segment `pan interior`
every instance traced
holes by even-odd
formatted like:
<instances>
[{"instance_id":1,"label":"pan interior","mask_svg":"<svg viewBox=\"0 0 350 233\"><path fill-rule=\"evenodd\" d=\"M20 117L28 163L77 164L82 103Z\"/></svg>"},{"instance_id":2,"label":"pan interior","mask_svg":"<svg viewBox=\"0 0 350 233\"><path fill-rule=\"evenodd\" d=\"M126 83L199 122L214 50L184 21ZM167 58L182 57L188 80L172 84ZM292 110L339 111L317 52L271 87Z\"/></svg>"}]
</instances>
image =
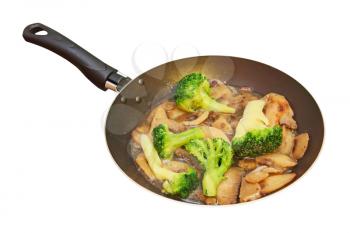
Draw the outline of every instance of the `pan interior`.
<instances>
[{"instance_id":1,"label":"pan interior","mask_svg":"<svg viewBox=\"0 0 350 233\"><path fill-rule=\"evenodd\" d=\"M295 80L286 74L270 66L254 61L242 58L222 56L203 56L181 59L166 63L150 70L142 74L125 87L116 98L110 108L106 123L106 137L108 146L115 161L126 174L140 185L158 194L165 195L147 181L138 170L131 156L128 145L131 137L131 133L138 123L142 121L152 108L158 104L161 100L172 96L174 84L185 75L192 72L200 72L206 75L210 79L217 79L225 82L230 85L237 86L245 86L252 87L255 91L264 95L270 92L274 92L284 95L288 100L295 114L295 119L298 124L298 132L308 132L310 136L310 141L308 149L304 157L300 160L294 170L298 178L305 173L315 160L319 152L322 145L324 132L323 120L319 107L313 98L305 88Z\"/></svg>"}]
</instances>

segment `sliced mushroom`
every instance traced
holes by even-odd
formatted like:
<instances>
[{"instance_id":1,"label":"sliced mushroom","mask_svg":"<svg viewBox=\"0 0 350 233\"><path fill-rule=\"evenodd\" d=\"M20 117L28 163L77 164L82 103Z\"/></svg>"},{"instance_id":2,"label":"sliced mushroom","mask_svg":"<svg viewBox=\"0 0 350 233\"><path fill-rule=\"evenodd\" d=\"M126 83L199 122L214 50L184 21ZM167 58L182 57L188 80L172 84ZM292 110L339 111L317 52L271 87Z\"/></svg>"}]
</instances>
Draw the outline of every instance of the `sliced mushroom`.
<instances>
[{"instance_id":1,"label":"sliced mushroom","mask_svg":"<svg viewBox=\"0 0 350 233\"><path fill-rule=\"evenodd\" d=\"M232 167L225 173L224 178L225 176L224 180L220 183L217 189L217 198L218 204L224 205L225 204L230 204L237 203L237 198L239 193L239 189L243 173L244 173L242 169L237 167Z\"/></svg>"},{"instance_id":2,"label":"sliced mushroom","mask_svg":"<svg viewBox=\"0 0 350 233\"><path fill-rule=\"evenodd\" d=\"M244 179L242 179L242 180L239 197L240 201L241 202L245 202L255 200L261 197L261 192L260 194L261 189L260 185L257 183L250 183L248 182Z\"/></svg>"},{"instance_id":3,"label":"sliced mushroom","mask_svg":"<svg viewBox=\"0 0 350 233\"><path fill-rule=\"evenodd\" d=\"M268 173L271 174L280 174L284 172L286 170L282 168L268 167L267 167L263 169L263 171Z\"/></svg>"},{"instance_id":4,"label":"sliced mushroom","mask_svg":"<svg viewBox=\"0 0 350 233\"><path fill-rule=\"evenodd\" d=\"M233 130L231 126L227 120L227 117L226 117L222 115L220 115L212 124L211 126L219 129L225 132L226 133L232 134L233 132Z\"/></svg>"},{"instance_id":5,"label":"sliced mushroom","mask_svg":"<svg viewBox=\"0 0 350 233\"><path fill-rule=\"evenodd\" d=\"M176 108L176 103L172 101L167 101L165 102L160 105L164 110L168 111L173 109Z\"/></svg>"},{"instance_id":6,"label":"sliced mushroom","mask_svg":"<svg viewBox=\"0 0 350 233\"><path fill-rule=\"evenodd\" d=\"M188 114L187 112L183 111L178 108L174 108L174 109L167 111L167 115L169 119L173 120L177 120L179 118Z\"/></svg>"},{"instance_id":7,"label":"sliced mushroom","mask_svg":"<svg viewBox=\"0 0 350 233\"><path fill-rule=\"evenodd\" d=\"M211 96L217 101L221 103L226 105L230 105L232 108L232 103L234 102L234 98L237 94L238 93L236 89L232 87L232 88L219 81L218 81L217 85L211 88Z\"/></svg>"},{"instance_id":8,"label":"sliced mushroom","mask_svg":"<svg viewBox=\"0 0 350 233\"><path fill-rule=\"evenodd\" d=\"M240 115L243 111L248 102L252 100L256 100L259 98L251 92L249 91L240 91L240 94L234 96L229 100L229 104L228 105L236 109L236 115Z\"/></svg>"},{"instance_id":9,"label":"sliced mushroom","mask_svg":"<svg viewBox=\"0 0 350 233\"><path fill-rule=\"evenodd\" d=\"M162 106L158 106L156 107L152 110L151 111L148 115L146 119L146 122L149 124L151 124L152 121L156 112L158 111L158 107L159 108Z\"/></svg>"},{"instance_id":10,"label":"sliced mushroom","mask_svg":"<svg viewBox=\"0 0 350 233\"><path fill-rule=\"evenodd\" d=\"M187 126L195 126L200 124L205 121L208 117L209 115L209 111L205 111L201 112L199 116L195 119L190 121L184 121L183 124Z\"/></svg>"},{"instance_id":11,"label":"sliced mushroom","mask_svg":"<svg viewBox=\"0 0 350 233\"><path fill-rule=\"evenodd\" d=\"M262 166L258 167L246 175L244 179L248 182L251 183L258 183L265 179L269 176L269 173L264 170L268 166Z\"/></svg>"},{"instance_id":12,"label":"sliced mushroom","mask_svg":"<svg viewBox=\"0 0 350 233\"><path fill-rule=\"evenodd\" d=\"M140 145L140 137L141 133L136 130L133 130L131 134L133 141L138 145Z\"/></svg>"},{"instance_id":13,"label":"sliced mushroom","mask_svg":"<svg viewBox=\"0 0 350 233\"><path fill-rule=\"evenodd\" d=\"M177 148L175 151L175 155L181 158L186 158L191 156L189 153L189 152L182 148Z\"/></svg>"},{"instance_id":14,"label":"sliced mushroom","mask_svg":"<svg viewBox=\"0 0 350 233\"><path fill-rule=\"evenodd\" d=\"M261 188L262 186L261 193L264 194L268 194L277 190L283 187L294 179L296 175L295 173L287 173L289 174L274 175L270 176L261 182Z\"/></svg>"},{"instance_id":15,"label":"sliced mushroom","mask_svg":"<svg viewBox=\"0 0 350 233\"><path fill-rule=\"evenodd\" d=\"M272 153L274 154L267 154L260 156L256 157L256 160L258 164L261 164L274 167L277 168L289 168L294 166L298 163L295 160L288 156L284 154L276 153Z\"/></svg>"},{"instance_id":16,"label":"sliced mushroom","mask_svg":"<svg viewBox=\"0 0 350 233\"><path fill-rule=\"evenodd\" d=\"M132 134L132 138L135 143L140 144L140 134L146 134L148 133L150 128L149 125L145 124L143 124L139 126L133 130Z\"/></svg>"},{"instance_id":17,"label":"sliced mushroom","mask_svg":"<svg viewBox=\"0 0 350 233\"><path fill-rule=\"evenodd\" d=\"M293 158L297 160L302 158L304 155L307 149L309 140L309 136L308 133L304 133L295 137L295 143L292 155Z\"/></svg>"},{"instance_id":18,"label":"sliced mushroom","mask_svg":"<svg viewBox=\"0 0 350 233\"><path fill-rule=\"evenodd\" d=\"M266 100L266 104L264 110L266 116L269 120L271 126L278 125L278 124L285 125L290 128L292 129L296 129L297 128L297 124L293 117L294 114L292 108L291 108L289 103L285 97L281 95L274 93L270 93L263 98Z\"/></svg>"},{"instance_id":19,"label":"sliced mushroom","mask_svg":"<svg viewBox=\"0 0 350 233\"><path fill-rule=\"evenodd\" d=\"M217 200L216 197L206 197L205 195L205 203L208 205L216 205L217 204Z\"/></svg>"},{"instance_id":20,"label":"sliced mushroom","mask_svg":"<svg viewBox=\"0 0 350 233\"><path fill-rule=\"evenodd\" d=\"M195 168L198 174L201 175L203 171L203 168L196 158L189 153L189 152L184 149L180 148L177 148L174 153L179 160L183 161L187 164L188 164L194 168Z\"/></svg>"},{"instance_id":21,"label":"sliced mushroom","mask_svg":"<svg viewBox=\"0 0 350 233\"><path fill-rule=\"evenodd\" d=\"M157 126L160 124L166 124L168 122L168 118L164 109L160 106L153 111L153 118L151 122L150 128L150 132L151 131Z\"/></svg>"},{"instance_id":22,"label":"sliced mushroom","mask_svg":"<svg viewBox=\"0 0 350 233\"><path fill-rule=\"evenodd\" d=\"M247 104L247 103L253 100L255 100L259 99L258 96L254 95L252 91L241 91L241 94L243 98L242 104L244 108Z\"/></svg>"},{"instance_id":23,"label":"sliced mushroom","mask_svg":"<svg viewBox=\"0 0 350 233\"><path fill-rule=\"evenodd\" d=\"M283 124L282 129L282 142L278 149L275 151L278 153L280 153L284 154L289 155L291 154L294 146L294 139L295 137L294 132L285 126Z\"/></svg>"},{"instance_id":24,"label":"sliced mushroom","mask_svg":"<svg viewBox=\"0 0 350 233\"><path fill-rule=\"evenodd\" d=\"M144 154L142 153L138 155L137 156L135 160L136 163L145 175L151 180L155 180L156 178L154 174L149 166L146 158Z\"/></svg>"},{"instance_id":25,"label":"sliced mushroom","mask_svg":"<svg viewBox=\"0 0 350 233\"><path fill-rule=\"evenodd\" d=\"M169 161L164 161L163 164L164 167L169 169L175 172L184 172L188 170L189 169L189 165L186 163L174 160L167 160Z\"/></svg>"},{"instance_id":26,"label":"sliced mushroom","mask_svg":"<svg viewBox=\"0 0 350 233\"><path fill-rule=\"evenodd\" d=\"M201 187L199 187L193 191L189 196L188 198L194 200L199 201L205 203L206 199L206 197L203 193Z\"/></svg>"},{"instance_id":27,"label":"sliced mushroom","mask_svg":"<svg viewBox=\"0 0 350 233\"><path fill-rule=\"evenodd\" d=\"M150 126L146 124L141 124L143 125L138 126L135 130L141 133L144 133L145 134L149 132Z\"/></svg>"},{"instance_id":28,"label":"sliced mushroom","mask_svg":"<svg viewBox=\"0 0 350 233\"><path fill-rule=\"evenodd\" d=\"M230 142L230 141L224 132L216 128L207 126L201 126L201 128L204 132L206 138L221 138L228 142L229 144Z\"/></svg>"},{"instance_id":29,"label":"sliced mushroom","mask_svg":"<svg viewBox=\"0 0 350 233\"><path fill-rule=\"evenodd\" d=\"M239 167L244 169L245 171L249 171L255 169L257 166L257 164L255 160L256 159L252 159L248 158L247 159L243 159L238 161L238 165Z\"/></svg>"},{"instance_id":30,"label":"sliced mushroom","mask_svg":"<svg viewBox=\"0 0 350 233\"><path fill-rule=\"evenodd\" d=\"M213 87L211 89L211 97L217 100L217 99L225 97L229 97L233 96L233 93L231 89L226 85L220 81L217 81L217 84Z\"/></svg>"},{"instance_id":31,"label":"sliced mushroom","mask_svg":"<svg viewBox=\"0 0 350 233\"><path fill-rule=\"evenodd\" d=\"M240 107L237 105L239 104L244 100L244 96L240 94L238 95L236 95L232 97L230 101L230 105L235 106L235 108L240 109L244 106Z\"/></svg>"},{"instance_id":32,"label":"sliced mushroom","mask_svg":"<svg viewBox=\"0 0 350 233\"><path fill-rule=\"evenodd\" d=\"M185 126L182 124L173 120L168 119L165 110L160 106L158 107L157 107L153 114L154 115L150 126L150 132L151 134L152 130L160 124L166 124L169 128L171 130L175 132L180 132L185 130Z\"/></svg>"}]
</instances>

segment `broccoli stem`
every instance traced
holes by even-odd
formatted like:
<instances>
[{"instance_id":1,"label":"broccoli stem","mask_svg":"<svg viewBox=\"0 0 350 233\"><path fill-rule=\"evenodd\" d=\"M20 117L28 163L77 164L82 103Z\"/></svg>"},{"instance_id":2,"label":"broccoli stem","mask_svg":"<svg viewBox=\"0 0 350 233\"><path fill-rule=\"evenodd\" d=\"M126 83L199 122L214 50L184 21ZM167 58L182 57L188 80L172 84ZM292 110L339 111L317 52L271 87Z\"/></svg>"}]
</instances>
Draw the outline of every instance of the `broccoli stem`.
<instances>
[{"instance_id":1,"label":"broccoli stem","mask_svg":"<svg viewBox=\"0 0 350 233\"><path fill-rule=\"evenodd\" d=\"M192 139L199 139L204 137L205 135L202 129L198 128L194 128L190 129L181 133L175 134L171 134L171 139L170 137L169 144L170 144L172 148L178 148L186 144Z\"/></svg>"},{"instance_id":2,"label":"broccoli stem","mask_svg":"<svg viewBox=\"0 0 350 233\"><path fill-rule=\"evenodd\" d=\"M148 137L142 134L142 138L141 142L144 153L148 163L151 169L155 175L159 180L172 179L176 174L176 173L172 171L162 167L162 163L157 153L157 152L153 146L152 143Z\"/></svg>"},{"instance_id":3,"label":"broccoli stem","mask_svg":"<svg viewBox=\"0 0 350 233\"><path fill-rule=\"evenodd\" d=\"M204 195L209 196L216 196L217 192L217 188L223 178L223 176L227 169L227 167L223 166L218 166L219 160L218 162L219 157L217 156L208 156L207 163L207 169L203 177L202 183L203 187ZM215 147L212 140L208 140L209 154L212 155L216 154L216 151L221 151L222 146L222 142L220 140L216 145L216 149ZM228 156L225 160L225 155L222 159L225 161L221 161L222 164L229 163L231 163L230 159Z\"/></svg>"},{"instance_id":4,"label":"broccoli stem","mask_svg":"<svg viewBox=\"0 0 350 233\"><path fill-rule=\"evenodd\" d=\"M212 196L216 196L217 194L217 188L221 181L222 181L223 177L217 170L211 170L211 169L206 171L203 177L202 183L203 187L203 191L204 195L211 197Z\"/></svg>"},{"instance_id":5,"label":"broccoli stem","mask_svg":"<svg viewBox=\"0 0 350 233\"><path fill-rule=\"evenodd\" d=\"M205 93L204 94L203 92L201 96L203 100L203 109L209 110L210 111L226 113L234 113L235 111L235 109L228 106L220 103L213 99Z\"/></svg>"},{"instance_id":6,"label":"broccoli stem","mask_svg":"<svg viewBox=\"0 0 350 233\"><path fill-rule=\"evenodd\" d=\"M208 168L203 177L202 183L203 187L204 195L209 196L216 196L216 190L218 185L221 181L221 179L219 175L218 176L217 165L218 160L217 162L218 157L217 156L208 156L207 165L206 167ZM210 155L214 155L215 153L215 149L212 140L208 140L208 144L209 152Z\"/></svg>"}]
</instances>

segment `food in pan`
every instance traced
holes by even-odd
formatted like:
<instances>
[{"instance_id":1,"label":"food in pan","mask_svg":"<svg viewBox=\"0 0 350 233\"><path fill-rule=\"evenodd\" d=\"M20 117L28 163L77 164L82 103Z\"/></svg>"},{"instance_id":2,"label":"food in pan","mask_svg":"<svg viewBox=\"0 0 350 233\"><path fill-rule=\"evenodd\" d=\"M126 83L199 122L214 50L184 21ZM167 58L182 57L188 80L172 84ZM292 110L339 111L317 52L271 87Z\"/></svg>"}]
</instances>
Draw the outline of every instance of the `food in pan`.
<instances>
[{"instance_id":1,"label":"food in pan","mask_svg":"<svg viewBox=\"0 0 350 233\"><path fill-rule=\"evenodd\" d=\"M152 133L154 146L158 153L161 158L166 159L164 158L169 159L172 155L175 150L180 147L183 146L191 141L191 140L204 137L204 132L199 128L192 128L180 133L174 133L170 132L167 125L165 124L161 124L159 125L153 129Z\"/></svg>"},{"instance_id":2,"label":"food in pan","mask_svg":"<svg viewBox=\"0 0 350 233\"><path fill-rule=\"evenodd\" d=\"M165 166L161 160L150 139L147 135L143 134L140 138L141 145L143 150L149 166L157 179L163 181L162 185L164 192L174 195L178 195L183 198L186 198L193 189L197 187L198 181L197 173L195 169L191 167L186 168L183 172L175 172Z\"/></svg>"},{"instance_id":3,"label":"food in pan","mask_svg":"<svg viewBox=\"0 0 350 233\"><path fill-rule=\"evenodd\" d=\"M185 149L192 155L197 158L202 167L204 171L202 182L202 189L205 196L211 197L215 197L217 194L217 189L219 185L224 178L226 171L231 167L233 159L233 152L230 144L221 138L215 138L213 139L201 139L191 140L186 146L185 144Z\"/></svg>"},{"instance_id":4,"label":"food in pan","mask_svg":"<svg viewBox=\"0 0 350 233\"><path fill-rule=\"evenodd\" d=\"M200 73L193 73L186 76L178 82L176 90L175 97L176 105L181 109L187 112L194 112L201 109L211 111L226 113L234 113L235 109L224 104L218 102L213 99L210 95L210 84L207 78Z\"/></svg>"},{"instance_id":5,"label":"food in pan","mask_svg":"<svg viewBox=\"0 0 350 233\"><path fill-rule=\"evenodd\" d=\"M294 113L287 99L280 94L272 93L262 96L248 87L236 87L228 85L218 80L210 80L201 73L191 73L182 78L177 84L174 97L164 101L154 108L132 133L131 145L135 161L140 171L150 182L167 194L191 202L205 204L231 204L255 200L281 189L295 179L296 175L293 169L306 152L310 138L307 131L297 135L297 122L293 119Z\"/></svg>"}]
</instances>

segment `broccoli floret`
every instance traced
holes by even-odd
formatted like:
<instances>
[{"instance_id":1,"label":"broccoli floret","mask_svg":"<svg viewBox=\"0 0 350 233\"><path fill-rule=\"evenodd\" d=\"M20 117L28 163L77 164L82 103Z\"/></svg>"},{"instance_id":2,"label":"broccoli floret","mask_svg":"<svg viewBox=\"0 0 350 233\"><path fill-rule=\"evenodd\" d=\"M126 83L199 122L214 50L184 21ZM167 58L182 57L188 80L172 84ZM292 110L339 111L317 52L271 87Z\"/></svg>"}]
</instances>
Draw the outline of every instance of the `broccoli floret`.
<instances>
[{"instance_id":1,"label":"broccoli floret","mask_svg":"<svg viewBox=\"0 0 350 233\"><path fill-rule=\"evenodd\" d=\"M162 159L167 159L171 158L174 151L178 148L184 145L190 141L192 139L197 139L202 138L204 137L204 133L201 128L193 128L183 132L179 133L176 134L169 131L168 126L164 124L161 124L154 128L152 132L153 136L153 143L159 155Z\"/></svg>"},{"instance_id":2,"label":"broccoli floret","mask_svg":"<svg viewBox=\"0 0 350 233\"><path fill-rule=\"evenodd\" d=\"M175 100L178 107L183 110L189 112L194 112L200 109L217 112L228 113L234 113L235 109L227 106L218 102L211 98L210 93L211 92L210 85L208 80L205 76L200 73L191 73L182 78L178 83L176 89L175 96Z\"/></svg>"},{"instance_id":3,"label":"broccoli floret","mask_svg":"<svg viewBox=\"0 0 350 233\"><path fill-rule=\"evenodd\" d=\"M276 126L267 128L263 129L248 131L244 136L232 139L232 147L234 151L236 156L241 157L255 157L259 155L272 152L280 146L282 142L282 128L279 126Z\"/></svg>"},{"instance_id":4,"label":"broccoli floret","mask_svg":"<svg viewBox=\"0 0 350 233\"><path fill-rule=\"evenodd\" d=\"M245 108L243 115L236 128L236 132L233 138L232 143L232 147L236 157L255 157L259 155L272 152L280 146L282 142L282 129L279 125L272 127L269 126L269 122L263 112L263 109L265 105L265 100L254 100L249 102Z\"/></svg>"},{"instance_id":5,"label":"broccoli floret","mask_svg":"<svg viewBox=\"0 0 350 233\"><path fill-rule=\"evenodd\" d=\"M216 196L217 192L217 188L224 177L225 172L229 169L232 164L233 160L233 152L230 144L224 140L220 138L215 138L213 139L199 139L191 140L185 147L187 151L196 157L205 170L203 177L202 184L203 194L207 196Z\"/></svg>"},{"instance_id":6,"label":"broccoli floret","mask_svg":"<svg viewBox=\"0 0 350 233\"><path fill-rule=\"evenodd\" d=\"M199 182L196 170L190 166L187 171L178 173L172 171L162 166L162 162L158 155L157 151L154 148L150 139L147 135L142 134L140 137L141 146L143 150L148 163L152 171L157 179L163 181L163 192L169 194L178 196L182 198L185 198L197 187Z\"/></svg>"}]
</instances>

